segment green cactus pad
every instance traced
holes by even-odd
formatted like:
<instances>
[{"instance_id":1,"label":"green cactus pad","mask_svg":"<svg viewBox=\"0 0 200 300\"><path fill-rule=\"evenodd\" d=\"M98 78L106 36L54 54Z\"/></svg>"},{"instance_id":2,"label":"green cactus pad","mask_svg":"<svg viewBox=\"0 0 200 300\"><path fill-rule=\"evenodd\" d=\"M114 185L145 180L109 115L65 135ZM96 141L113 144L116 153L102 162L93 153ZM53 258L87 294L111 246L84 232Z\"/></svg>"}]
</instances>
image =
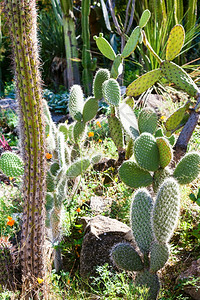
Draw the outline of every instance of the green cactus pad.
<instances>
[{"instance_id":1,"label":"green cactus pad","mask_svg":"<svg viewBox=\"0 0 200 300\"><path fill-rule=\"evenodd\" d=\"M144 299L151 300L156 300L158 296L159 292L160 286L159 280L157 275L155 274L150 273L148 270L144 270L143 272L139 272L136 276L135 281L136 286L139 286L148 288L148 296Z\"/></svg>"},{"instance_id":2,"label":"green cactus pad","mask_svg":"<svg viewBox=\"0 0 200 300\"><path fill-rule=\"evenodd\" d=\"M123 70L123 59L121 55L119 53L115 58L113 63L112 66L111 71L111 75L110 73L111 78L117 79L119 75L120 76L122 74Z\"/></svg>"},{"instance_id":3,"label":"green cactus pad","mask_svg":"<svg viewBox=\"0 0 200 300\"><path fill-rule=\"evenodd\" d=\"M83 139L83 138L85 134L86 129L86 125L85 122L76 122L73 129L73 134L74 140L76 143Z\"/></svg>"},{"instance_id":4,"label":"green cactus pad","mask_svg":"<svg viewBox=\"0 0 200 300\"><path fill-rule=\"evenodd\" d=\"M110 116L108 119L108 120L110 135L115 144L115 145L119 151L120 150L123 149L124 145L124 135L123 133L121 124L119 120L116 116Z\"/></svg>"},{"instance_id":5,"label":"green cactus pad","mask_svg":"<svg viewBox=\"0 0 200 300\"><path fill-rule=\"evenodd\" d=\"M58 132L56 136L57 136L57 140L58 156L59 163L61 166L65 165L65 149L64 151L65 140L64 136L62 132Z\"/></svg>"},{"instance_id":6,"label":"green cactus pad","mask_svg":"<svg viewBox=\"0 0 200 300\"><path fill-rule=\"evenodd\" d=\"M71 164L71 166L67 169L66 173L67 177L72 179L77 177L78 176L82 174L87 170L90 165L90 160L88 159L81 159Z\"/></svg>"},{"instance_id":7,"label":"green cactus pad","mask_svg":"<svg viewBox=\"0 0 200 300\"><path fill-rule=\"evenodd\" d=\"M99 99L103 98L102 87L103 82L109 79L110 78L110 74L109 70L105 69L99 69L96 73L94 78L93 85L93 92L94 96L97 100L101 100Z\"/></svg>"},{"instance_id":8,"label":"green cactus pad","mask_svg":"<svg viewBox=\"0 0 200 300\"><path fill-rule=\"evenodd\" d=\"M125 98L124 101L126 104L130 106L130 108L132 108L133 109L135 105L135 102L133 97L129 96Z\"/></svg>"},{"instance_id":9,"label":"green cactus pad","mask_svg":"<svg viewBox=\"0 0 200 300\"><path fill-rule=\"evenodd\" d=\"M134 153L136 161L140 167L146 170L151 171L156 171L159 167L159 150L157 145L156 140L150 133L142 133L136 140L134 146Z\"/></svg>"},{"instance_id":10,"label":"green cactus pad","mask_svg":"<svg viewBox=\"0 0 200 300\"><path fill-rule=\"evenodd\" d=\"M140 189L135 193L131 206L131 217L130 215L131 225L132 231L136 242L142 253L146 253L147 255L150 251L150 248L151 244L154 239L152 230L151 221L151 216L153 205L151 197L149 193L146 189Z\"/></svg>"},{"instance_id":11,"label":"green cactus pad","mask_svg":"<svg viewBox=\"0 0 200 300\"><path fill-rule=\"evenodd\" d=\"M111 252L111 256L118 268L120 268L129 271L140 271L144 269L144 265L139 255L133 247L129 244L123 243L119 243L112 248Z\"/></svg>"},{"instance_id":12,"label":"green cactus pad","mask_svg":"<svg viewBox=\"0 0 200 300\"><path fill-rule=\"evenodd\" d=\"M98 100L94 98L90 97L89 97L85 103L84 105L83 112L83 121L86 122L90 121L91 120L96 116L98 109Z\"/></svg>"},{"instance_id":13,"label":"green cactus pad","mask_svg":"<svg viewBox=\"0 0 200 300\"><path fill-rule=\"evenodd\" d=\"M55 163L51 164L50 169L51 174L54 176L56 176L58 171L60 168L59 164L57 162L53 162Z\"/></svg>"},{"instance_id":14,"label":"green cactus pad","mask_svg":"<svg viewBox=\"0 0 200 300\"><path fill-rule=\"evenodd\" d=\"M125 46L122 53L122 57L125 58L129 56L136 49L139 39L139 38L141 34L141 29L138 25L137 27L135 27L130 36L126 44L125 45Z\"/></svg>"},{"instance_id":15,"label":"green cactus pad","mask_svg":"<svg viewBox=\"0 0 200 300\"><path fill-rule=\"evenodd\" d=\"M69 112L72 118L77 121L81 121L82 119L82 115L83 107L84 103L83 94L82 88L78 85L73 85L70 91L69 104Z\"/></svg>"},{"instance_id":16,"label":"green cactus pad","mask_svg":"<svg viewBox=\"0 0 200 300\"><path fill-rule=\"evenodd\" d=\"M103 33L101 33L100 32L99 37L95 36L93 37L96 42L98 48L102 54L106 57L111 60L114 60L116 56L116 55L112 47L107 40L103 37Z\"/></svg>"},{"instance_id":17,"label":"green cactus pad","mask_svg":"<svg viewBox=\"0 0 200 300\"><path fill-rule=\"evenodd\" d=\"M159 190L153 209L152 219L152 223L153 231L155 235L157 241L161 243L165 243L169 241L172 235L177 223L179 212L180 197L179 196L179 188L177 182L173 178L169 178L164 181Z\"/></svg>"},{"instance_id":18,"label":"green cactus pad","mask_svg":"<svg viewBox=\"0 0 200 300\"><path fill-rule=\"evenodd\" d=\"M173 147L176 141L175 135L173 133L171 136L167 138L171 146Z\"/></svg>"},{"instance_id":19,"label":"green cactus pad","mask_svg":"<svg viewBox=\"0 0 200 300\"><path fill-rule=\"evenodd\" d=\"M197 152L193 152L186 154L180 161L176 167L173 174L174 178L178 181L179 184L187 184L191 182L198 177L200 170L200 154Z\"/></svg>"},{"instance_id":20,"label":"green cactus pad","mask_svg":"<svg viewBox=\"0 0 200 300\"><path fill-rule=\"evenodd\" d=\"M163 169L164 168L170 163L173 158L172 148L171 147L169 142L166 138L162 137L158 137L160 138L156 138L156 142L159 150L160 160L160 165Z\"/></svg>"},{"instance_id":21,"label":"green cactus pad","mask_svg":"<svg viewBox=\"0 0 200 300\"><path fill-rule=\"evenodd\" d=\"M119 115L121 123L124 129L130 137L134 140L139 136L138 124L137 119L132 108L127 104L125 103L120 103L119 106Z\"/></svg>"},{"instance_id":22,"label":"green cactus pad","mask_svg":"<svg viewBox=\"0 0 200 300\"><path fill-rule=\"evenodd\" d=\"M0 169L6 176L11 177L17 177L24 174L24 164L21 158L16 154L10 151L9 151L2 153L2 154L0 158Z\"/></svg>"},{"instance_id":23,"label":"green cactus pad","mask_svg":"<svg viewBox=\"0 0 200 300\"><path fill-rule=\"evenodd\" d=\"M185 38L185 32L183 26L179 24L178 24L174 26L171 31L167 42L166 51L166 60L168 60L169 61L174 59L180 52L183 46Z\"/></svg>"},{"instance_id":24,"label":"green cactus pad","mask_svg":"<svg viewBox=\"0 0 200 300\"><path fill-rule=\"evenodd\" d=\"M169 253L170 253L168 244L155 242L151 245L150 258L150 272L156 272L161 269L163 268L169 257Z\"/></svg>"},{"instance_id":25,"label":"green cactus pad","mask_svg":"<svg viewBox=\"0 0 200 300\"><path fill-rule=\"evenodd\" d=\"M151 12L147 9L142 13L142 15L140 19L139 24L140 28L141 28L145 27L151 16Z\"/></svg>"},{"instance_id":26,"label":"green cactus pad","mask_svg":"<svg viewBox=\"0 0 200 300\"><path fill-rule=\"evenodd\" d=\"M156 82L158 81L162 74L160 69L155 69L145 74L138 78L129 85L126 90L126 95L129 96L137 96L141 94L147 90L149 88Z\"/></svg>"},{"instance_id":27,"label":"green cactus pad","mask_svg":"<svg viewBox=\"0 0 200 300\"><path fill-rule=\"evenodd\" d=\"M169 117L166 121L165 123L165 127L167 131L171 131L176 129L182 120L184 116L187 109L188 109L188 105L185 105L183 106L178 109L171 115Z\"/></svg>"},{"instance_id":28,"label":"green cactus pad","mask_svg":"<svg viewBox=\"0 0 200 300\"><path fill-rule=\"evenodd\" d=\"M133 149L134 143L133 139L130 138L128 142L127 148L126 149L125 158L126 160L130 159L133 154Z\"/></svg>"},{"instance_id":29,"label":"green cactus pad","mask_svg":"<svg viewBox=\"0 0 200 300\"><path fill-rule=\"evenodd\" d=\"M107 80L102 84L102 89L103 95L106 101L110 104L116 106L118 106L120 101L121 97L120 87L118 83L115 79L112 78Z\"/></svg>"},{"instance_id":30,"label":"green cactus pad","mask_svg":"<svg viewBox=\"0 0 200 300\"><path fill-rule=\"evenodd\" d=\"M154 135L156 138L159 137L163 137L164 135L162 128L158 128L155 133Z\"/></svg>"},{"instance_id":31,"label":"green cactus pad","mask_svg":"<svg viewBox=\"0 0 200 300\"><path fill-rule=\"evenodd\" d=\"M178 86L178 87L186 92L190 95L194 97L196 97L196 96L199 91L198 87L197 86L188 74L180 67L174 63L169 61L163 61L161 64L161 68L163 73L167 78L170 82L172 82Z\"/></svg>"},{"instance_id":32,"label":"green cactus pad","mask_svg":"<svg viewBox=\"0 0 200 300\"><path fill-rule=\"evenodd\" d=\"M45 208L46 206L46 211L50 211L54 206L54 198L52 193L46 193L46 201Z\"/></svg>"},{"instance_id":33,"label":"green cactus pad","mask_svg":"<svg viewBox=\"0 0 200 300\"><path fill-rule=\"evenodd\" d=\"M95 164L99 163L100 159L101 161L102 155L103 154L98 153L100 154L93 155L91 159L91 164Z\"/></svg>"},{"instance_id":34,"label":"green cactus pad","mask_svg":"<svg viewBox=\"0 0 200 300\"><path fill-rule=\"evenodd\" d=\"M122 181L127 185L132 188L135 188L148 186L152 183L153 179L149 172L142 169L134 162L132 161L125 161L121 166L119 169L119 175Z\"/></svg>"},{"instance_id":35,"label":"green cactus pad","mask_svg":"<svg viewBox=\"0 0 200 300\"><path fill-rule=\"evenodd\" d=\"M154 172L153 179L153 189L156 194L158 190L158 189L167 177L171 177L171 173L169 169L167 168L159 168L158 170Z\"/></svg>"},{"instance_id":36,"label":"green cactus pad","mask_svg":"<svg viewBox=\"0 0 200 300\"><path fill-rule=\"evenodd\" d=\"M81 154L81 150L79 144L75 143L72 148L70 157L71 161L72 162L73 162L79 158Z\"/></svg>"},{"instance_id":37,"label":"green cactus pad","mask_svg":"<svg viewBox=\"0 0 200 300\"><path fill-rule=\"evenodd\" d=\"M64 136L66 142L68 138L68 128L66 124L60 124L58 125L58 129Z\"/></svg>"},{"instance_id":38,"label":"green cactus pad","mask_svg":"<svg viewBox=\"0 0 200 300\"><path fill-rule=\"evenodd\" d=\"M140 133L147 132L151 133L152 134L156 131L157 125L157 116L155 112L152 108L143 108L139 114L138 119L138 125Z\"/></svg>"},{"instance_id":39,"label":"green cactus pad","mask_svg":"<svg viewBox=\"0 0 200 300\"><path fill-rule=\"evenodd\" d=\"M49 171L48 171L46 175L46 180L47 192L53 192L55 189L56 188L55 183L55 179Z\"/></svg>"}]
</instances>

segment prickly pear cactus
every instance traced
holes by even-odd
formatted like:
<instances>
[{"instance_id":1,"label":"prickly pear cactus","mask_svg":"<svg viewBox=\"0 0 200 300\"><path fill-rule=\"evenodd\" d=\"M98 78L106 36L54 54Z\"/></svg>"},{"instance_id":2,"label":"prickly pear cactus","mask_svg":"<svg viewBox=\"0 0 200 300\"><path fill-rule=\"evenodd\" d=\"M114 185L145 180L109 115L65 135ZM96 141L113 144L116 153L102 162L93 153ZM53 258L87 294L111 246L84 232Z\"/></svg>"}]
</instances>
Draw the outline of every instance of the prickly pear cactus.
<instances>
[{"instance_id":1,"label":"prickly pear cactus","mask_svg":"<svg viewBox=\"0 0 200 300\"><path fill-rule=\"evenodd\" d=\"M124 146L124 135L123 133L121 124L119 120L116 116L110 116L108 119L108 120L110 135L114 142L118 150L122 150Z\"/></svg>"},{"instance_id":2,"label":"prickly pear cactus","mask_svg":"<svg viewBox=\"0 0 200 300\"><path fill-rule=\"evenodd\" d=\"M78 85L73 85L70 91L69 104L69 112L73 119L77 121L81 121L82 119L82 114L84 102L83 93L82 88Z\"/></svg>"},{"instance_id":3,"label":"prickly pear cactus","mask_svg":"<svg viewBox=\"0 0 200 300\"><path fill-rule=\"evenodd\" d=\"M187 109L189 108L189 103L186 103L186 104L178 109L171 115L169 117L166 121L165 123L165 127L167 131L172 131L172 130L174 131L178 126L184 117L185 114Z\"/></svg>"},{"instance_id":4,"label":"prickly pear cactus","mask_svg":"<svg viewBox=\"0 0 200 300\"><path fill-rule=\"evenodd\" d=\"M166 51L166 60L171 61L179 54L183 46L185 38L185 32L183 26L179 24L178 24L174 26L171 31L167 42Z\"/></svg>"},{"instance_id":5,"label":"prickly pear cactus","mask_svg":"<svg viewBox=\"0 0 200 300\"><path fill-rule=\"evenodd\" d=\"M139 40L139 38L141 34L141 29L139 26L135 27L128 40L123 50L122 54L121 54L123 58L125 58L131 55L132 51L133 53L136 48Z\"/></svg>"},{"instance_id":6,"label":"prickly pear cactus","mask_svg":"<svg viewBox=\"0 0 200 300\"><path fill-rule=\"evenodd\" d=\"M21 158L16 154L10 151L8 151L3 153L2 154L0 158L0 169L6 176L11 177L17 177L24 174L24 164Z\"/></svg>"},{"instance_id":7,"label":"prickly pear cactus","mask_svg":"<svg viewBox=\"0 0 200 300\"><path fill-rule=\"evenodd\" d=\"M157 124L158 120L157 121L157 116L154 110L148 107L149 108L143 108L140 112L138 118L138 125L140 133L147 132L154 134L157 128Z\"/></svg>"},{"instance_id":8,"label":"prickly pear cactus","mask_svg":"<svg viewBox=\"0 0 200 300\"><path fill-rule=\"evenodd\" d=\"M94 96L97 100L101 100L99 99L103 98L102 87L102 83L103 85L104 81L108 80L110 78L110 74L109 70L105 69L100 69L96 72L93 82L93 92Z\"/></svg>"},{"instance_id":9,"label":"prickly pear cactus","mask_svg":"<svg viewBox=\"0 0 200 300\"><path fill-rule=\"evenodd\" d=\"M147 9L142 13L142 15L139 22L139 27L141 28L145 27L151 16L151 12Z\"/></svg>"},{"instance_id":10,"label":"prickly pear cactus","mask_svg":"<svg viewBox=\"0 0 200 300\"><path fill-rule=\"evenodd\" d=\"M166 138L162 137L158 137L157 139L156 137L156 141L159 151L160 165L163 169L164 168L169 165L169 164L171 161L173 156L172 149L169 142Z\"/></svg>"},{"instance_id":11,"label":"prickly pear cactus","mask_svg":"<svg viewBox=\"0 0 200 300\"><path fill-rule=\"evenodd\" d=\"M91 120L96 116L98 109L98 100L96 98L90 97L89 97L84 104L83 111L83 121L86 122L90 121Z\"/></svg>"},{"instance_id":12,"label":"prickly pear cactus","mask_svg":"<svg viewBox=\"0 0 200 300\"><path fill-rule=\"evenodd\" d=\"M117 81L113 78L106 80L102 85L102 89L103 95L106 101L111 105L118 106L120 101L121 97L120 87Z\"/></svg>"},{"instance_id":13,"label":"prickly pear cactus","mask_svg":"<svg viewBox=\"0 0 200 300\"><path fill-rule=\"evenodd\" d=\"M107 40L103 37L103 33L101 33L100 32L99 37L95 36L93 37L96 42L98 48L102 54L106 57L111 60L114 60L116 56L116 55L112 47Z\"/></svg>"},{"instance_id":14,"label":"prickly pear cactus","mask_svg":"<svg viewBox=\"0 0 200 300\"><path fill-rule=\"evenodd\" d=\"M123 70L123 59L122 55L118 54L115 58L112 65L111 72L110 74L111 78L117 79L119 75L120 76L122 74Z\"/></svg>"},{"instance_id":15,"label":"prickly pear cactus","mask_svg":"<svg viewBox=\"0 0 200 300\"><path fill-rule=\"evenodd\" d=\"M149 270L145 270L142 272L138 273L135 279L135 282L137 286L139 286L148 288L148 294L147 299L149 300L153 300L157 299L160 288L160 285L159 280L157 274L153 274L148 271Z\"/></svg>"}]
</instances>

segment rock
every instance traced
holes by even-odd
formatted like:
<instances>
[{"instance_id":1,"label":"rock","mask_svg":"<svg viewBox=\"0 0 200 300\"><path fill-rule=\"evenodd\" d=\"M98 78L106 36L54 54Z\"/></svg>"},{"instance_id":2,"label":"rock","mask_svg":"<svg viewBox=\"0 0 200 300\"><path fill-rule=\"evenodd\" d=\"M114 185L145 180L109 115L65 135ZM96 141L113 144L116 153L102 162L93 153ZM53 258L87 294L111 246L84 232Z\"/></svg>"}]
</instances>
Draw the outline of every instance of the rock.
<instances>
[{"instance_id":1,"label":"rock","mask_svg":"<svg viewBox=\"0 0 200 300\"><path fill-rule=\"evenodd\" d=\"M102 266L107 263L111 266L115 268L112 261L110 257L110 251L113 246L117 243L122 242L129 242L134 244L134 241L131 229L126 225L114 219L109 218L104 216L99 215L92 218L82 218L82 222L85 229L85 235L83 240L81 252L80 257L80 273L82 277L87 277L96 275L95 271L97 266Z\"/></svg>"},{"instance_id":2,"label":"rock","mask_svg":"<svg viewBox=\"0 0 200 300\"><path fill-rule=\"evenodd\" d=\"M15 99L7 98L5 99L0 99L0 112L6 110L12 110L16 112L17 110L17 101Z\"/></svg>"},{"instance_id":3,"label":"rock","mask_svg":"<svg viewBox=\"0 0 200 300\"><path fill-rule=\"evenodd\" d=\"M110 210L111 204L112 204L112 200L111 198L96 196L97 195L93 196L92 196L90 200L90 207L92 211L100 213Z\"/></svg>"},{"instance_id":4,"label":"rock","mask_svg":"<svg viewBox=\"0 0 200 300\"><path fill-rule=\"evenodd\" d=\"M192 280L193 277L195 279L200 278L200 259L197 260L192 262L192 263L188 268L188 269L182 272L177 279L177 281L188 280ZM185 285L184 287L184 291L193 298L193 299L198 300L200 299L200 280L199 280L195 282L195 285Z\"/></svg>"}]
</instances>

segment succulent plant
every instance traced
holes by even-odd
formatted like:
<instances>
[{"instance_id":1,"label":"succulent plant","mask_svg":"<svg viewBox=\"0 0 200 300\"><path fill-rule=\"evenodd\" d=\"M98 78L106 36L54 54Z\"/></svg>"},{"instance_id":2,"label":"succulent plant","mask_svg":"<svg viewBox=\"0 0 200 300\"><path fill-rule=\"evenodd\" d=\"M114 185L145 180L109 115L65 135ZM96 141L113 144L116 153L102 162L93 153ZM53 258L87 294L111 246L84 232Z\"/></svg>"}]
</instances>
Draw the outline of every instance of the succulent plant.
<instances>
[{"instance_id":1,"label":"succulent plant","mask_svg":"<svg viewBox=\"0 0 200 300\"><path fill-rule=\"evenodd\" d=\"M20 156L11 151L7 151L3 153L2 154L0 157L0 169L6 176L11 177L17 177L24 174L24 165L23 161Z\"/></svg>"}]
</instances>

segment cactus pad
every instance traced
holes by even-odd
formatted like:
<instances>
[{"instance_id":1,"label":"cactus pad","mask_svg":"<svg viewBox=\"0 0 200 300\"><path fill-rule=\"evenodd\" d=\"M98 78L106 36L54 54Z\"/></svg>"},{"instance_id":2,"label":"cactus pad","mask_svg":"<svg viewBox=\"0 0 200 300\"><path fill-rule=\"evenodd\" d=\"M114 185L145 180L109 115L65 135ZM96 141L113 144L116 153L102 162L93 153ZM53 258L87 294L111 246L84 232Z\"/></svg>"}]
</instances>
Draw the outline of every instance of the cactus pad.
<instances>
[{"instance_id":1,"label":"cactus pad","mask_svg":"<svg viewBox=\"0 0 200 300\"><path fill-rule=\"evenodd\" d=\"M158 169L159 165L159 150L157 145L156 140L151 134L147 133L143 133L136 139L134 147L134 153L136 161L140 167L146 170L151 171L155 171Z\"/></svg>"},{"instance_id":2,"label":"cactus pad","mask_svg":"<svg viewBox=\"0 0 200 300\"><path fill-rule=\"evenodd\" d=\"M111 60L114 60L116 56L116 55L112 47L107 40L103 37L103 33L101 33L100 32L99 37L95 36L93 37L96 42L98 48L102 54L106 57Z\"/></svg>"},{"instance_id":3,"label":"cactus pad","mask_svg":"<svg viewBox=\"0 0 200 300\"><path fill-rule=\"evenodd\" d=\"M161 243L165 243L169 241L177 223L179 212L179 205L180 201L179 196L179 190L177 182L171 178L167 178L163 183L160 188L153 208L152 221L153 231L155 235L157 241Z\"/></svg>"},{"instance_id":4,"label":"cactus pad","mask_svg":"<svg viewBox=\"0 0 200 300\"><path fill-rule=\"evenodd\" d=\"M55 179L49 171L48 171L46 175L46 180L47 192L52 192L54 191L56 187L55 186Z\"/></svg>"},{"instance_id":5,"label":"cactus pad","mask_svg":"<svg viewBox=\"0 0 200 300\"><path fill-rule=\"evenodd\" d=\"M67 169L66 173L67 177L69 177L71 179L75 178L83 173L87 170L90 165L90 160L88 159L81 159L71 164L71 166Z\"/></svg>"},{"instance_id":6,"label":"cactus pad","mask_svg":"<svg viewBox=\"0 0 200 300\"><path fill-rule=\"evenodd\" d=\"M85 123L80 121L81 122L76 122L73 129L73 134L74 140L76 143L80 141L82 139L83 139L86 129L86 125Z\"/></svg>"},{"instance_id":7,"label":"cactus pad","mask_svg":"<svg viewBox=\"0 0 200 300\"><path fill-rule=\"evenodd\" d=\"M173 60L180 52L184 43L185 37L185 32L183 26L179 24L178 24L174 26L171 31L167 42L166 51L166 60Z\"/></svg>"},{"instance_id":8,"label":"cactus pad","mask_svg":"<svg viewBox=\"0 0 200 300\"><path fill-rule=\"evenodd\" d=\"M152 134L156 131L157 125L157 116L155 112L152 108L143 108L140 113L138 117L138 125L140 133L147 132L148 132Z\"/></svg>"},{"instance_id":9,"label":"cactus pad","mask_svg":"<svg viewBox=\"0 0 200 300\"><path fill-rule=\"evenodd\" d=\"M119 243L112 248L111 252L111 256L117 266L118 267L125 270L130 271L141 271L144 267L144 265L139 255L135 250L130 244L123 243Z\"/></svg>"},{"instance_id":10,"label":"cactus pad","mask_svg":"<svg viewBox=\"0 0 200 300\"><path fill-rule=\"evenodd\" d=\"M166 138L162 137L158 137L160 138L156 138L157 145L159 150L160 160L160 165L163 169L164 168L171 162L173 156L172 149L169 142Z\"/></svg>"},{"instance_id":11,"label":"cactus pad","mask_svg":"<svg viewBox=\"0 0 200 300\"><path fill-rule=\"evenodd\" d=\"M46 192L46 204L45 205L47 213L48 212L52 209L53 209L54 205L54 198L52 193L48 192L47 194Z\"/></svg>"},{"instance_id":12,"label":"cactus pad","mask_svg":"<svg viewBox=\"0 0 200 300\"><path fill-rule=\"evenodd\" d=\"M68 128L66 124L59 124L58 129L64 136L65 140L66 142L68 138Z\"/></svg>"},{"instance_id":13,"label":"cactus pad","mask_svg":"<svg viewBox=\"0 0 200 300\"><path fill-rule=\"evenodd\" d=\"M82 88L78 85L73 85L70 91L69 104L69 112L71 116L74 120L81 121L82 119L82 112L84 103L83 94Z\"/></svg>"},{"instance_id":14,"label":"cactus pad","mask_svg":"<svg viewBox=\"0 0 200 300\"><path fill-rule=\"evenodd\" d=\"M188 93L190 95L194 97L196 97L196 96L199 91L199 90L197 86L188 74L180 67L174 63L169 61L163 61L161 64L161 68L164 75L165 76L166 76L169 81L174 83L175 84L181 89Z\"/></svg>"},{"instance_id":15,"label":"cactus pad","mask_svg":"<svg viewBox=\"0 0 200 300\"><path fill-rule=\"evenodd\" d=\"M150 260L150 271L152 272L156 272L162 268L163 268L169 257L169 248L168 244L155 242L151 245Z\"/></svg>"},{"instance_id":16,"label":"cactus pad","mask_svg":"<svg viewBox=\"0 0 200 300\"><path fill-rule=\"evenodd\" d=\"M110 78L110 74L109 70L105 69L99 69L96 73L94 78L93 85L93 91L94 97L98 100L99 100L103 97L102 90L102 86L103 82L109 79Z\"/></svg>"},{"instance_id":17,"label":"cactus pad","mask_svg":"<svg viewBox=\"0 0 200 300\"><path fill-rule=\"evenodd\" d=\"M140 28L141 28L145 27L147 23L151 16L151 12L147 9L142 13L142 15L140 19L139 24Z\"/></svg>"},{"instance_id":18,"label":"cactus pad","mask_svg":"<svg viewBox=\"0 0 200 300\"><path fill-rule=\"evenodd\" d=\"M124 129L133 140L135 140L139 135L138 124L137 119L132 108L127 104L125 103L120 103L119 108L119 114L120 120Z\"/></svg>"},{"instance_id":19,"label":"cactus pad","mask_svg":"<svg viewBox=\"0 0 200 300\"><path fill-rule=\"evenodd\" d=\"M144 270L143 272L139 272L136 276L135 281L135 283L137 286L146 287L148 288L148 295L146 299L151 300L156 300L159 293L160 285L159 280L157 275L155 274L150 273L148 270Z\"/></svg>"},{"instance_id":20,"label":"cactus pad","mask_svg":"<svg viewBox=\"0 0 200 300\"><path fill-rule=\"evenodd\" d=\"M160 69L155 69L145 74L138 78L129 85L126 90L126 95L129 96L137 96L143 93L144 92L154 84L158 81L162 74Z\"/></svg>"},{"instance_id":21,"label":"cactus pad","mask_svg":"<svg viewBox=\"0 0 200 300\"><path fill-rule=\"evenodd\" d=\"M159 168L158 170L154 172L153 179L153 189L155 193L158 191L159 186L163 183L166 178L171 176L171 175L170 171L166 168L162 169L164 168Z\"/></svg>"},{"instance_id":22,"label":"cactus pad","mask_svg":"<svg viewBox=\"0 0 200 300\"><path fill-rule=\"evenodd\" d=\"M150 246L152 242L154 239L151 224L151 216L153 205L152 200L150 195L146 189L139 189L135 194L132 202L131 209L131 217L130 215L131 225L132 231L136 242L142 253L149 253L150 251Z\"/></svg>"},{"instance_id":23,"label":"cactus pad","mask_svg":"<svg viewBox=\"0 0 200 300\"><path fill-rule=\"evenodd\" d=\"M16 177L24 174L24 164L21 158L16 154L10 151L9 151L2 153L2 154L0 158L0 169L6 176L11 177Z\"/></svg>"},{"instance_id":24,"label":"cactus pad","mask_svg":"<svg viewBox=\"0 0 200 300\"><path fill-rule=\"evenodd\" d=\"M112 78L107 80L102 84L102 87L103 95L106 101L110 104L116 106L118 106L120 101L121 97L120 87L118 83L115 79Z\"/></svg>"},{"instance_id":25,"label":"cactus pad","mask_svg":"<svg viewBox=\"0 0 200 300\"><path fill-rule=\"evenodd\" d=\"M133 149L134 143L133 139L130 138L128 142L127 149L126 147L125 159L128 160L133 154Z\"/></svg>"},{"instance_id":26,"label":"cactus pad","mask_svg":"<svg viewBox=\"0 0 200 300\"><path fill-rule=\"evenodd\" d=\"M124 48L122 53L122 57L125 58L129 56L136 48L139 40L139 38L141 34L141 29L138 25L137 27L135 27L130 36Z\"/></svg>"},{"instance_id":27,"label":"cactus pad","mask_svg":"<svg viewBox=\"0 0 200 300\"><path fill-rule=\"evenodd\" d=\"M155 133L154 135L156 138L159 137L163 137L164 135L162 128L158 128Z\"/></svg>"},{"instance_id":28,"label":"cactus pad","mask_svg":"<svg viewBox=\"0 0 200 300\"><path fill-rule=\"evenodd\" d=\"M123 59L121 55L119 53L115 58L112 65L111 72L110 76L115 79L117 79L117 77L121 75L123 71Z\"/></svg>"},{"instance_id":29,"label":"cactus pad","mask_svg":"<svg viewBox=\"0 0 200 300\"><path fill-rule=\"evenodd\" d=\"M100 159L101 161L102 155L100 153L99 154L93 155L91 159L91 164L95 164L99 163Z\"/></svg>"},{"instance_id":30,"label":"cactus pad","mask_svg":"<svg viewBox=\"0 0 200 300\"><path fill-rule=\"evenodd\" d=\"M84 105L83 112L83 118L84 122L87 122L91 120L96 116L98 109L98 100L94 98L90 97L91 98L88 98Z\"/></svg>"},{"instance_id":31,"label":"cactus pad","mask_svg":"<svg viewBox=\"0 0 200 300\"><path fill-rule=\"evenodd\" d=\"M110 116L108 119L108 120L110 135L116 146L118 150L123 149L124 145L124 135L123 133L121 124L119 120L116 116Z\"/></svg>"},{"instance_id":32,"label":"cactus pad","mask_svg":"<svg viewBox=\"0 0 200 300\"><path fill-rule=\"evenodd\" d=\"M60 168L59 164L56 162L54 162L50 167L50 171L53 176L56 176L58 171Z\"/></svg>"},{"instance_id":33,"label":"cactus pad","mask_svg":"<svg viewBox=\"0 0 200 300\"><path fill-rule=\"evenodd\" d=\"M178 181L179 184L187 184L191 182L198 177L200 170L200 154L197 152L193 152L186 154L180 161L176 167L173 174L174 178Z\"/></svg>"},{"instance_id":34,"label":"cactus pad","mask_svg":"<svg viewBox=\"0 0 200 300\"><path fill-rule=\"evenodd\" d=\"M176 129L182 120L184 116L187 109L188 109L188 105L185 105L183 106L178 109L171 115L169 117L166 121L165 123L165 127L167 131L172 131Z\"/></svg>"},{"instance_id":35,"label":"cactus pad","mask_svg":"<svg viewBox=\"0 0 200 300\"><path fill-rule=\"evenodd\" d=\"M152 183L153 179L149 172L142 169L134 162L132 161L125 161L121 166L119 169L119 175L121 179L124 183L130 187L134 188L143 187L150 185Z\"/></svg>"}]
</instances>

